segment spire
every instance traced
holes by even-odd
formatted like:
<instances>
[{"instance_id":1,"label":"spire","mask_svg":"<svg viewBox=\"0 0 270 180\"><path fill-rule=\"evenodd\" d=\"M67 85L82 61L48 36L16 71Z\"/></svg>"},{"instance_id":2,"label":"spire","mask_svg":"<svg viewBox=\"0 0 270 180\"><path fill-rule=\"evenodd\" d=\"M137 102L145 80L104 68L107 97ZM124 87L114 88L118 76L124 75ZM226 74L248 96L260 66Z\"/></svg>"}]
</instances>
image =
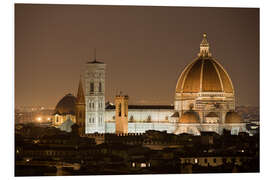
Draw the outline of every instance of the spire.
<instances>
[{"instance_id":1,"label":"spire","mask_svg":"<svg viewBox=\"0 0 270 180\"><path fill-rule=\"evenodd\" d=\"M200 53L197 55L205 57L206 56L211 56L211 53L209 51L209 47L210 49L209 44L207 40L207 35L205 32L203 35L202 43L201 41L200 48Z\"/></svg>"},{"instance_id":2,"label":"spire","mask_svg":"<svg viewBox=\"0 0 270 180\"><path fill-rule=\"evenodd\" d=\"M81 77L80 75L79 88L78 86L77 99L77 103L80 104L85 104L85 99L83 89L81 78Z\"/></svg>"},{"instance_id":3,"label":"spire","mask_svg":"<svg viewBox=\"0 0 270 180\"><path fill-rule=\"evenodd\" d=\"M96 55L96 48L94 48L94 57L93 61L90 61L86 63L89 64L94 64L92 63L97 64L104 64L104 62L98 61Z\"/></svg>"}]
</instances>

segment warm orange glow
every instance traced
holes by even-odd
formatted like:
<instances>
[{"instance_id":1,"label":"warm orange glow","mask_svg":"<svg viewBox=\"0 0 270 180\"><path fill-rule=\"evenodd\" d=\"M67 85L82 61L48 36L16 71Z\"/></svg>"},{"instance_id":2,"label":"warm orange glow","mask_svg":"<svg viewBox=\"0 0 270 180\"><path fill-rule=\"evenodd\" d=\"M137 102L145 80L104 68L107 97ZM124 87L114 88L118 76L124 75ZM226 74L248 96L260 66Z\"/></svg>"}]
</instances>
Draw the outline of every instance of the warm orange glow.
<instances>
[{"instance_id":1,"label":"warm orange glow","mask_svg":"<svg viewBox=\"0 0 270 180\"><path fill-rule=\"evenodd\" d=\"M42 119L41 117L38 117L37 120L38 121L40 122Z\"/></svg>"}]
</instances>

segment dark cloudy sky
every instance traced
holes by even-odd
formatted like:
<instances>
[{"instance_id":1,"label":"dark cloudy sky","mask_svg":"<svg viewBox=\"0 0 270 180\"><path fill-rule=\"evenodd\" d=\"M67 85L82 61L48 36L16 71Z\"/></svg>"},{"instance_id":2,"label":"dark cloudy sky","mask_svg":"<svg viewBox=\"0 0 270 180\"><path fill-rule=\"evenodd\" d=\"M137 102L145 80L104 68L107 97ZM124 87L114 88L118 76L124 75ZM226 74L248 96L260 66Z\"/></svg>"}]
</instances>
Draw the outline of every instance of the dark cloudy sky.
<instances>
[{"instance_id":1,"label":"dark cloudy sky","mask_svg":"<svg viewBox=\"0 0 270 180\"><path fill-rule=\"evenodd\" d=\"M236 94L236 101L238 105L259 105L259 9L247 8L203 8L161 7L100 6L48 5L30 5L16 4L15 9L15 106L26 106L39 105L47 107L54 107L59 100L67 93L76 93L80 75L84 73L84 63L93 59L93 49L97 48L97 57L107 64L106 81L106 100L112 101L117 90L122 91L130 96L131 103L158 104L173 104L175 89L178 77L186 64L190 63L197 55L203 32L207 33L211 51L213 55L222 64L229 74L233 82Z\"/></svg>"}]
</instances>

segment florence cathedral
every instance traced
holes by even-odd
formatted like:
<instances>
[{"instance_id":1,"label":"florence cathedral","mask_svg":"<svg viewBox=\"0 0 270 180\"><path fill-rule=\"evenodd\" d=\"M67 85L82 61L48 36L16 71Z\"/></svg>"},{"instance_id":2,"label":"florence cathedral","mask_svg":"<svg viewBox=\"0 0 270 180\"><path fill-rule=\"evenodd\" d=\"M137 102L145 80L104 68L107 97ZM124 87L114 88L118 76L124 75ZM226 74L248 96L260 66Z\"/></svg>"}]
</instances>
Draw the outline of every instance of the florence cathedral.
<instances>
[{"instance_id":1,"label":"florence cathedral","mask_svg":"<svg viewBox=\"0 0 270 180\"><path fill-rule=\"evenodd\" d=\"M143 133L148 130L165 131L176 134L187 133L197 135L204 131L211 131L220 134L226 129L231 131L231 134L237 134L240 132L246 132L246 124L235 110L235 93L233 85L229 75L219 62L212 56L206 34L203 34L203 38L200 47L200 51L195 59L185 67L178 79L176 84L174 105L128 105L129 96L121 94L116 95L114 103L105 103L105 82L106 64L95 59L85 64L84 81L84 89L81 77L78 90L76 97L69 93L61 99L56 106L52 125L66 131L67 131L72 124L76 123L80 127L79 130L82 135L93 133L115 133L119 134L134 133Z\"/></svg>"}]
</instances>

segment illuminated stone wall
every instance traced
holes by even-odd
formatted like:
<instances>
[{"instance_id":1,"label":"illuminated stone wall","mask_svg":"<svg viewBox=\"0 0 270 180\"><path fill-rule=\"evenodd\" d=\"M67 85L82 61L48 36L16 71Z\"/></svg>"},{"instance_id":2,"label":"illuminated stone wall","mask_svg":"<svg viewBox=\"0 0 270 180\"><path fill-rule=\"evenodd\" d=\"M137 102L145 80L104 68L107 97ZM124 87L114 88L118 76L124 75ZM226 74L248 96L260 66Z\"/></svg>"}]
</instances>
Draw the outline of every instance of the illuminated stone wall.
<instances>
[{"instance_id":1,"label":"illuminated stone wall","mask_svg":"<svg viewBox=\"0 0 270 180\"><path fill-rule=\"evenodd\" d=\"M57 114L53 116L52 123L53 126L58 127L68 119L68 116L72 121L72 122L76 123L76 119L75 115L59 115Z\"/></svg>"}]
</instances>

